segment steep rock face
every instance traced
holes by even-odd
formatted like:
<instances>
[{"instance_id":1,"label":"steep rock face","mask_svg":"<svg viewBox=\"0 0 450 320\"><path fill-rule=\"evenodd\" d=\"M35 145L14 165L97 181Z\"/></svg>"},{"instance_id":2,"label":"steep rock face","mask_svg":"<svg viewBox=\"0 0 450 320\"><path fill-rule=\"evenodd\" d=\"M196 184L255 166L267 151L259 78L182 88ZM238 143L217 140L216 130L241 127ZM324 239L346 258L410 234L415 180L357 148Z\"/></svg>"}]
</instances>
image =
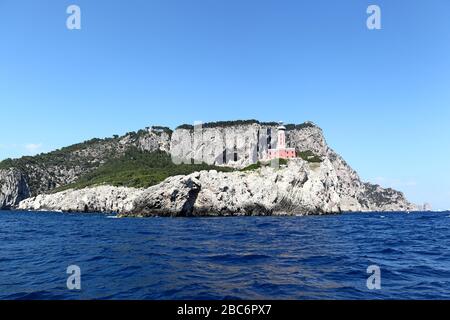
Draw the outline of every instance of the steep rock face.
<instances>
[{"instance_id":1,"label":"steep rock face","mask_svg":"<svg viewBox=\"0 0 450 320\"><path fill-rule=\"evenodd\" d=\"M275 145L276 133L276 126L271 126L255 124L225 126L221 127L207 127L200 130L176 129L172 135L170 150L173 159L186 163L190 163L191 159L200 162L204 162L211 165L225 165L233 167L241 168L256 162L261 159L267 150L268 140L268 132L274 132L271 143Z\"/></svg>"},{"instance_id":2,"label":"steep rock face","mask_svg":"<svg viewBox=\"0 0 450 320\"><path fill-rule=\"evenodd\" d=\"M355 170L351 168L343 158L327 145L326 140L321 129L310 122L309 125L298 129L291 130L287 132L287 140L291 147L295 147L298 152L310 150L319 156L323 159L329 159L335 171L338 178L337 191L340 195L341 201L341 209L344 211L398 211L415 210L415 207L410 204L405 204L405 199L403 194L391 189L384 189L379 186L377 186L362 182L359 176ZM399 206L395 205L395 200L399 200ZM380 196L382 200L379 200Z\"/></svg>"},{"instance_id":3,"label":"steep rock face","mask_svg":"<svg viewBox=\"0 0 450 320\"><path fill-rule=\"evenodd\" d=\"M311 151L317 155L324 157L328 156L329 149L322 131L323 130L310 122L300 128L296 128L286 131L286 140L288 147L295 148L297 152L306 151Z\"/></svg>"},{"instance_id":4,"label":"steep rock face","mask_svg":"<svg viewBox=\"0 0 450 320\"><path fill-rule=\"evenodd\" d=\"M69 190L53 194L45 194L35 197L29 198L20 202L18 209L22 210L45 211L83 212L82 213L97 212L109 213L116 212L121 212L131 210L135 199L143 193L142 189L127 188L121 187L101 186L100 187L81 189L82 190Z\"/></svg>"},{"instance_id":5,"label":"steep rock face","mask_svg":"<svg viewBox=\"0 0 450 320\"><path fill-rule=\"evenodd\" d=\"M192 216L194 205L198 196L200 189L199 181L191 176L175 176L169 178L160 184L149 188L136 199L131 209L127 211L130 214L143 217L148 216Z\"/></svg>"},{"instance_id":6,"label":"steep rock face","mask_svg":"<svg viewBox=\"0 0 450 320\"><path fill-rule=\"evenodd\" d=\"M198 216L215 214L224 215L296 215L334 213L340 213L340 199L336 189L338 180L329 160L321 164L311 164L298 159L289 162L287 167L276 169L269 167L264 167L253 172L243 172L225 173L213 171L196 173L191 176L198 180L201 188L194 206L194 215Z\"/></svg>"},{"instance_id":7,"label":"steep rock face","mask_svg":"<svg viewBox=\"0 0 450 320\"><path fill-rule=\"evenodd\" d=\"M221 127L207 127L200 130L176 129L172 136L171 145L172 157L184 159L188 164L191 158L211 164L232 166L238 168L242 168L264 158L269 146L276 147L277 139L277 126L255 124ZM380 205L373 199L377 198L376 191L382 188L361 182L360 177L346 162L343 158L327 145L322 129L310 122L296 126L289 126L286 135L286 142L288 147L295 148L297 153L311 151L323 159L328 159L338 179L336 189L341 197L341 208L346 211L369 210ZM409 206L407 210L412 210Z\"/></svg>"},{"instance_id":8,"label":"steep rock face","mask_svg":"<svg viewBox=\"0 0 450 320\"><path fill-rule=\"evenodd\" d=\"M363 183L363 189L358 196L358 200L365 211L397 211L401 212L406 211L413 211L418 210L417 206L406 202L403 194L397 191L390 188L385 189L380 187L379 185L375 185L368 183Z\"/></svg>"},{"instance_id":9,"label":"steep rock face","mask_svg":"<svg viewBox=\"0 0 450 320\"><path fill-rule=\"evenodd\" d=\"M12 207L25 198L29 197L29 190L28 185L23 174L19 170L15 169L4 169L0 171L0 209L7 209Z\"/></svg>"},{"instance_id":10,"label":"steep rock face","mask_svg":"<svg viewBox=\"0 0 450 320\"><path fill-rule=\"evenodd\" d=\"M350 189L342 189L337 172L330 160L326 159L321 163L309 163L300 159L289 160L288 165L279 168L263 167L254 171L242 172L231 172L203 171L184 176L170 177L160 184L143 190L108 187L97 187L79 190L69 190L58 194L40 196L22 201L18 208L25 210L51 210L93 212L118 212L122 216L215 216L238 215L290 215L331 214L346 211L396 211L413 210L414 206L407 201L402 194L390 189L383 189L377 186L364 185L362 190L359 184ZM348 201L354 194L363 194L364 198L356 198L350 205ZM343 190L348 190L351 194L342 194Z\"/></svg>"},{"instance_id":11,"label":"steep rock face","mask_svg":"<svg viewBox=\"0 0 450 320\"><path fill-rule=\"evenodd\" d=\"M183 128L177 129L173 132L171 141L170 152L174 159L182 159L186 163L190 163L191 159L213 165L225 165L240 168L247 166L265 158L269 148L276 148L277 144L277 125L262 124L257 122L243 125L208 126L196 129L187 129ZM327 145L321 129L312 123L310 122L296 126L289 125L286 134L286 141L287 147L295 148L297 152L306 151L311 151L320 156L327 157L330 150Z\"/></svg>"}]
</instances>

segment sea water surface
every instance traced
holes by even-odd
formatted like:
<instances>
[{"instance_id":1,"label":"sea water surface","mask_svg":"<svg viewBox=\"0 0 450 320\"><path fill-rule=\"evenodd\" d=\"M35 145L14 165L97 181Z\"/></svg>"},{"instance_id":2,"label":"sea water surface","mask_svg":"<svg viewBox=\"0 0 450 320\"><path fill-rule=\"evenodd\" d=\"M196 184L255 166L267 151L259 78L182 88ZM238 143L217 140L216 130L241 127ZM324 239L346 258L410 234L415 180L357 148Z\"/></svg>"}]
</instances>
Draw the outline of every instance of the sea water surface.
<instances>
[{"instance_id":1,"label":"sea water surface","mask_svg":"<svg viewBox=\"0 0 450 320\"><path fill-rule=\"evenodd\" d=\"M359 214L347 214L335 216L281 217L181 218L133 218L115 219L108 215L19 212L1 211L0 216L0 299L450 299L450 213L389 214L385 213ZM71 291L66 288L67 268L72 264L81 268L81 291ZM367 267L377 265L381 270L381 290L369 290L366 285Z\"/></svg>"}]
</instances>

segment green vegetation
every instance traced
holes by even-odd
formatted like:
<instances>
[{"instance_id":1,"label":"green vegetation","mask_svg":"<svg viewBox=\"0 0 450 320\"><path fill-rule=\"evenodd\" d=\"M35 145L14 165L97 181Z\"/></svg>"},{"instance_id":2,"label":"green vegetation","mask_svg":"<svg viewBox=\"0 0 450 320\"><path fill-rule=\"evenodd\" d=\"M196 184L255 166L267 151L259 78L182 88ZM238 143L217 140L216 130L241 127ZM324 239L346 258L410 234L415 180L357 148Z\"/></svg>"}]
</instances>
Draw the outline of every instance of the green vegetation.
<instances>
[{"instance_id":1,"label":"green vegetation","mask_svg":"<svg viewBox=\"0 0 450 320\"><path fill-rule=\"evenodd\" d=\"M142 129L141 129L137 131L128 132L124 135L127 136L129 136L131 139L136 140L145 135L148 134L148 130Z\"/></svg>"},{"instance_id":2,"label":"green vegetation","mask_svg":"<svg viewBox=\"0 0 450 320\"><path fill-rule=\"evenodd\" d=\"M261 122L254 119L248 120L241 120L227 121L223 121L204 123L202 125L203 128L229 127L233 126L259 124L263 126L271 126L275 127L280 124L277 122ZM311 128L316 126L310 122L306 122L301 124L289 124L285 125L287 130L298 130L306 128ZM178 125L177 129L181 129L194 130L194 126L187 124L183 124L179 126Z\"/></svg>"},{"instance_id":3,"label":"green vegetation","mask_svg":"<svg viewBox=\"0 0 450 320\"><path fill-rule=\"evenodd\" d=\"M304 151L306 152L301 152L297 155L302 159L311 163L320 163L323 161L320 157L316 156L313 152L309 151ZM252 164L240 170L241 171L243 172L256 170L262 167L271 165L270 161L261 162L259 160L256 164ZM289 160L280 158L279 161L279 165L282 166L288 165L287 164Z\"/></svg>"},{"instance_id":4,"label":"green vegetation","mask_svg":"<svg viewBox=\"0 0 450 320\"><path fill-rule=\"evenodd\" d=\"M73 188L78 189L90 186L103 185L121 186L141 188L146 188L159 183L171 176L180 175L186 175L197 171L206 170L229 171L233 171L233 168L211 166L206 164L185 164L177 165L173 163L170 155L162 151L150 152L141 151L133 147L122 157L110 160L94 171L83 176L74 183L54 190L56 192Z\"/></svg>"},{"instance_id":5,"label":"green vegetation","mask_svg":"<svg viewBox=\"0 0 450 320\"><path fill-rule=\"evenodd\" d=\"M249 119L251 120L241 120L227 121L223 121L204 123L202 125L203 128L227 127L243 125L248 125L257 124L269 126L276 126L279 124L276 122L261 122L257 120L253 119ZM187 124L184 124L179 126L178 125L177 129L184 129L193 130L195 126Z\"/></svg>"},{"instance_id":6,"label":"green vegetation","mask_svg":"<svg viewBox=\"0 0 450 320\"><path fill-rule=\"evenodd\" d=\"M185 124L181 124L183 125L179 125L176 129L181 129L194 130L194 126L193 125Z\"/></svg>"},{"instance_id":7,"label":"green vegetation","mask_svg":"<svg viewBox=\"0 0 450 320\"><path fill-rule=\"evenodd\" d=\"M46 191L52 188L61 177L59 174L60 170L68 170L72 168L81 172L88 172L93 170L99 166L104 160L115 156L116 150L115 146L118 140L114 138L108 138L104 139L93 139L70 146L59 149L49 153L44 153L34 156L26 156L16 159L6 159L0 163L0 169L15 168L19 170L27 177L29 186L32 191L32 196ZM47 175L55 177L55 181L48 181L44 183L42 179L48 180Z\"/></svg>"},{"instance_id":8,"label":"green vegetation","mask_svg":"<svg viewBox=\"0 0 450 320\"><path fill-rule=\"evenodd\" d=\"M86 161L82 161L80 157L74 157L72 152L83 150L89 147L98 145L102 143L115 140L114 138L108 138L104 139L93 139L56 150L49 153L44 153L34 156L26 156L16 159L6 159L0 162L0 169L5 169L13 167L26 171L27 167L34 165L42 167L57 166L61 165L70 166L82 165L84 166L95 165L92 163L90 164Z\"/></svg>"},{"instance_id":9,"label":"green vegetation","mask_svg":"<svg viewBox=\"0 0 450 320\"><path fill-rule=\"evenodd\" d=\"M118 135L111 137L102 139L96 138L79 143L47 153L42 153L35 156L26 156L16 159L6 159L0 162L0 169L6 169L14 167L23 170L25 173L30 166L37 166L43 168L48 168L54 166L72 167L79 166L87 169L97 167L100 163L98 162L115 156L116 150L120 139L123 138ZM137 141L141 137L148 135L148 130L144 129L126 133L133 141ZM152 127L154 134L160 134L164 132L171 135L172 131L169 127L154 126ZM83 152L86 154L77 154Z\"/></svg>"},{"instance_id":10,"label":"green vegetation","mask_svg":"<svg viewBox=\"0 0 450 320\"><path fill-rule=\"evenodd\" d=\"M241 172L252 171L253 171L265 166L269 166L271 165L271 161L267 161L263 162L259 161L258 162L250 165L240 170ZM277 160L279 160L279 164L280 166L287 165L288 161L287 159L283 159L281 158Z\"/></svg>"},{"instance_id":11,"label":"green vegetation","mask_svg":"<svg viewBox=\"0 0 450 320\"><path fill-rule=\"evenodd\" d=\"M320 157L316 155L311 151L308 150L308 151L299 152L298 155L301 158L306 161L313 163L320 163L323 161Z\"/></svg>"},{"instance_id":12,"label":"green vegetation","mask_svg":"<svg viewBox=\"0 0 450 320\"><path fill-rule=\"evenodd\" d=\"M161 132L164 132L168 134L168 135L172 135L173 131L173 130L167 127L161 126L152 126L152 131L157 134Z\"/></svg>"},{"instance_id":13,"label":"green vegetation","mask_svg":"<svg viewBox=\"0 0 450 320\"><path fill-rule=\"evenodd\" d=\"M128 136L134 140L136 140L140 138L141 137L148 135L149 130L150 128L146 128L148 129L141 129L137 131L134 131L126 133L125 136ZM152 126L151 131L156 134L159 135L164 132L170 136L173 132L170 128L161 126Z\"/></svg>"},{"instance_id":14,"label":"green vegetation","mask_svg":"<svg viewBox=\"0 0 450 320\"><path fill-rule=\"evenodd\" d=\"M7 169L13 167L14 167L14 160L10 158L8 158L0 162L0 169Z\"/></svg>"},{"instance_id":15,"label":"green vegetation","mask_svg":"<svg viewBox=\"0 0 450 320\"><path fill-rule=\"evenodd\" d=\"M249 165L246 167L240 170L240 171L244 172L249 171L251 171L261 168L262 165L260 161L257 161L259 162Z\"/></svg>"},{"instance_id":16,"label":"green vegetation","mask_svg":"<svg viewBox=\"0 0 450 320\"><path fill-rule=\"evenodd\" d=\"M316 127L313 123L309 122L304 122L306 123L298 124L289 124L285 125L285 126L288 131L293 130L299 130L307 128L314 128Z\"/></svg>"}]
</instances>

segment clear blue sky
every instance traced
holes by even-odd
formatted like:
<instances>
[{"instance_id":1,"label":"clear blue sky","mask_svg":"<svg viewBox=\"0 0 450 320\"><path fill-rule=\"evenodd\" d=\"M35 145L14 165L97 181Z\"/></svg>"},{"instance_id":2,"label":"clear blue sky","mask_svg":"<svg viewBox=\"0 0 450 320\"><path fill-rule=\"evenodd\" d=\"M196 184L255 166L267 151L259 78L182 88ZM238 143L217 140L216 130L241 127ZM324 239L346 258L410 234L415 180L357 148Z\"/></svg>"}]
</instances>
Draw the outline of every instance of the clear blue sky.
<instances>
[{"instance_id":1,"label":"clear blue sky","mask_svg":"<svg viewBox=\"0 0 450 320\"><path fill-rule=\"evenodd\" d=\"M328 141L360 174L363 179L400 189L414 202L431 201L435 209L450 208L450 0L343 1L257 0L120 0L27 0L0 0L0 159L47 151L94 137L104 137L139 129L154 124L173 126L198 120L205 121L239 119L282 120L299 123L310 119L323 128ZM382 31L369 31L366 27L366 9L369 4L378 4L382 10ZM66 8L71 4L80 5L82 12L82 31L66 30Z\"/></svg>"}]
</instances>

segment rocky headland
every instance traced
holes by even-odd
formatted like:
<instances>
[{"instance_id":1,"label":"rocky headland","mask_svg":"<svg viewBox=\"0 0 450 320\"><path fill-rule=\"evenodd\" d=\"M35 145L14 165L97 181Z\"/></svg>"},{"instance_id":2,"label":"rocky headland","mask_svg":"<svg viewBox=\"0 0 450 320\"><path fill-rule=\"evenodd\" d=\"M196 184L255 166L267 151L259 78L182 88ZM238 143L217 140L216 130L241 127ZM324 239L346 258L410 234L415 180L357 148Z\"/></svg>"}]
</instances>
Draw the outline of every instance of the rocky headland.
<instances>
[{"instance_id":1,"label":"rocky headland","mask_svg":"<svg viewBox=\"0 0 450 320\"><path fill-rule=\"evenodd\" d=\"M312 123L286 126L287 145L296 150L298 158L281 161L279 166L264 160L264 156L271 144L276 143L276 123L263 123L251 120L205 124L200 130L184 125L172 130L161 127L153 127L120 137L97 139L42 155L0 162L0 209L36 210L74 212L100 212L117 213L121 216L194 216L335 214L343 212L396 211L413 211L417 208L408 201L401 192L362 182L356 172L335 152L327 145L321 129ZM184 163L182 172L187 174L177 174L180 170L175 164L169 173L167 169L151 184L141 184L149 176L154 177L151 164L137 180L129 170L114 180L105 178L101 175L112 161L124 163L123 157L130 150L138 150L144 158L156 152L169 155L175 163ZM189 170L192 161L204 163L206 170ZM96 183L80 185L76 182L92 180ZM97 179L86 179L93 176Z\"/></svg>"}]
</instances>

